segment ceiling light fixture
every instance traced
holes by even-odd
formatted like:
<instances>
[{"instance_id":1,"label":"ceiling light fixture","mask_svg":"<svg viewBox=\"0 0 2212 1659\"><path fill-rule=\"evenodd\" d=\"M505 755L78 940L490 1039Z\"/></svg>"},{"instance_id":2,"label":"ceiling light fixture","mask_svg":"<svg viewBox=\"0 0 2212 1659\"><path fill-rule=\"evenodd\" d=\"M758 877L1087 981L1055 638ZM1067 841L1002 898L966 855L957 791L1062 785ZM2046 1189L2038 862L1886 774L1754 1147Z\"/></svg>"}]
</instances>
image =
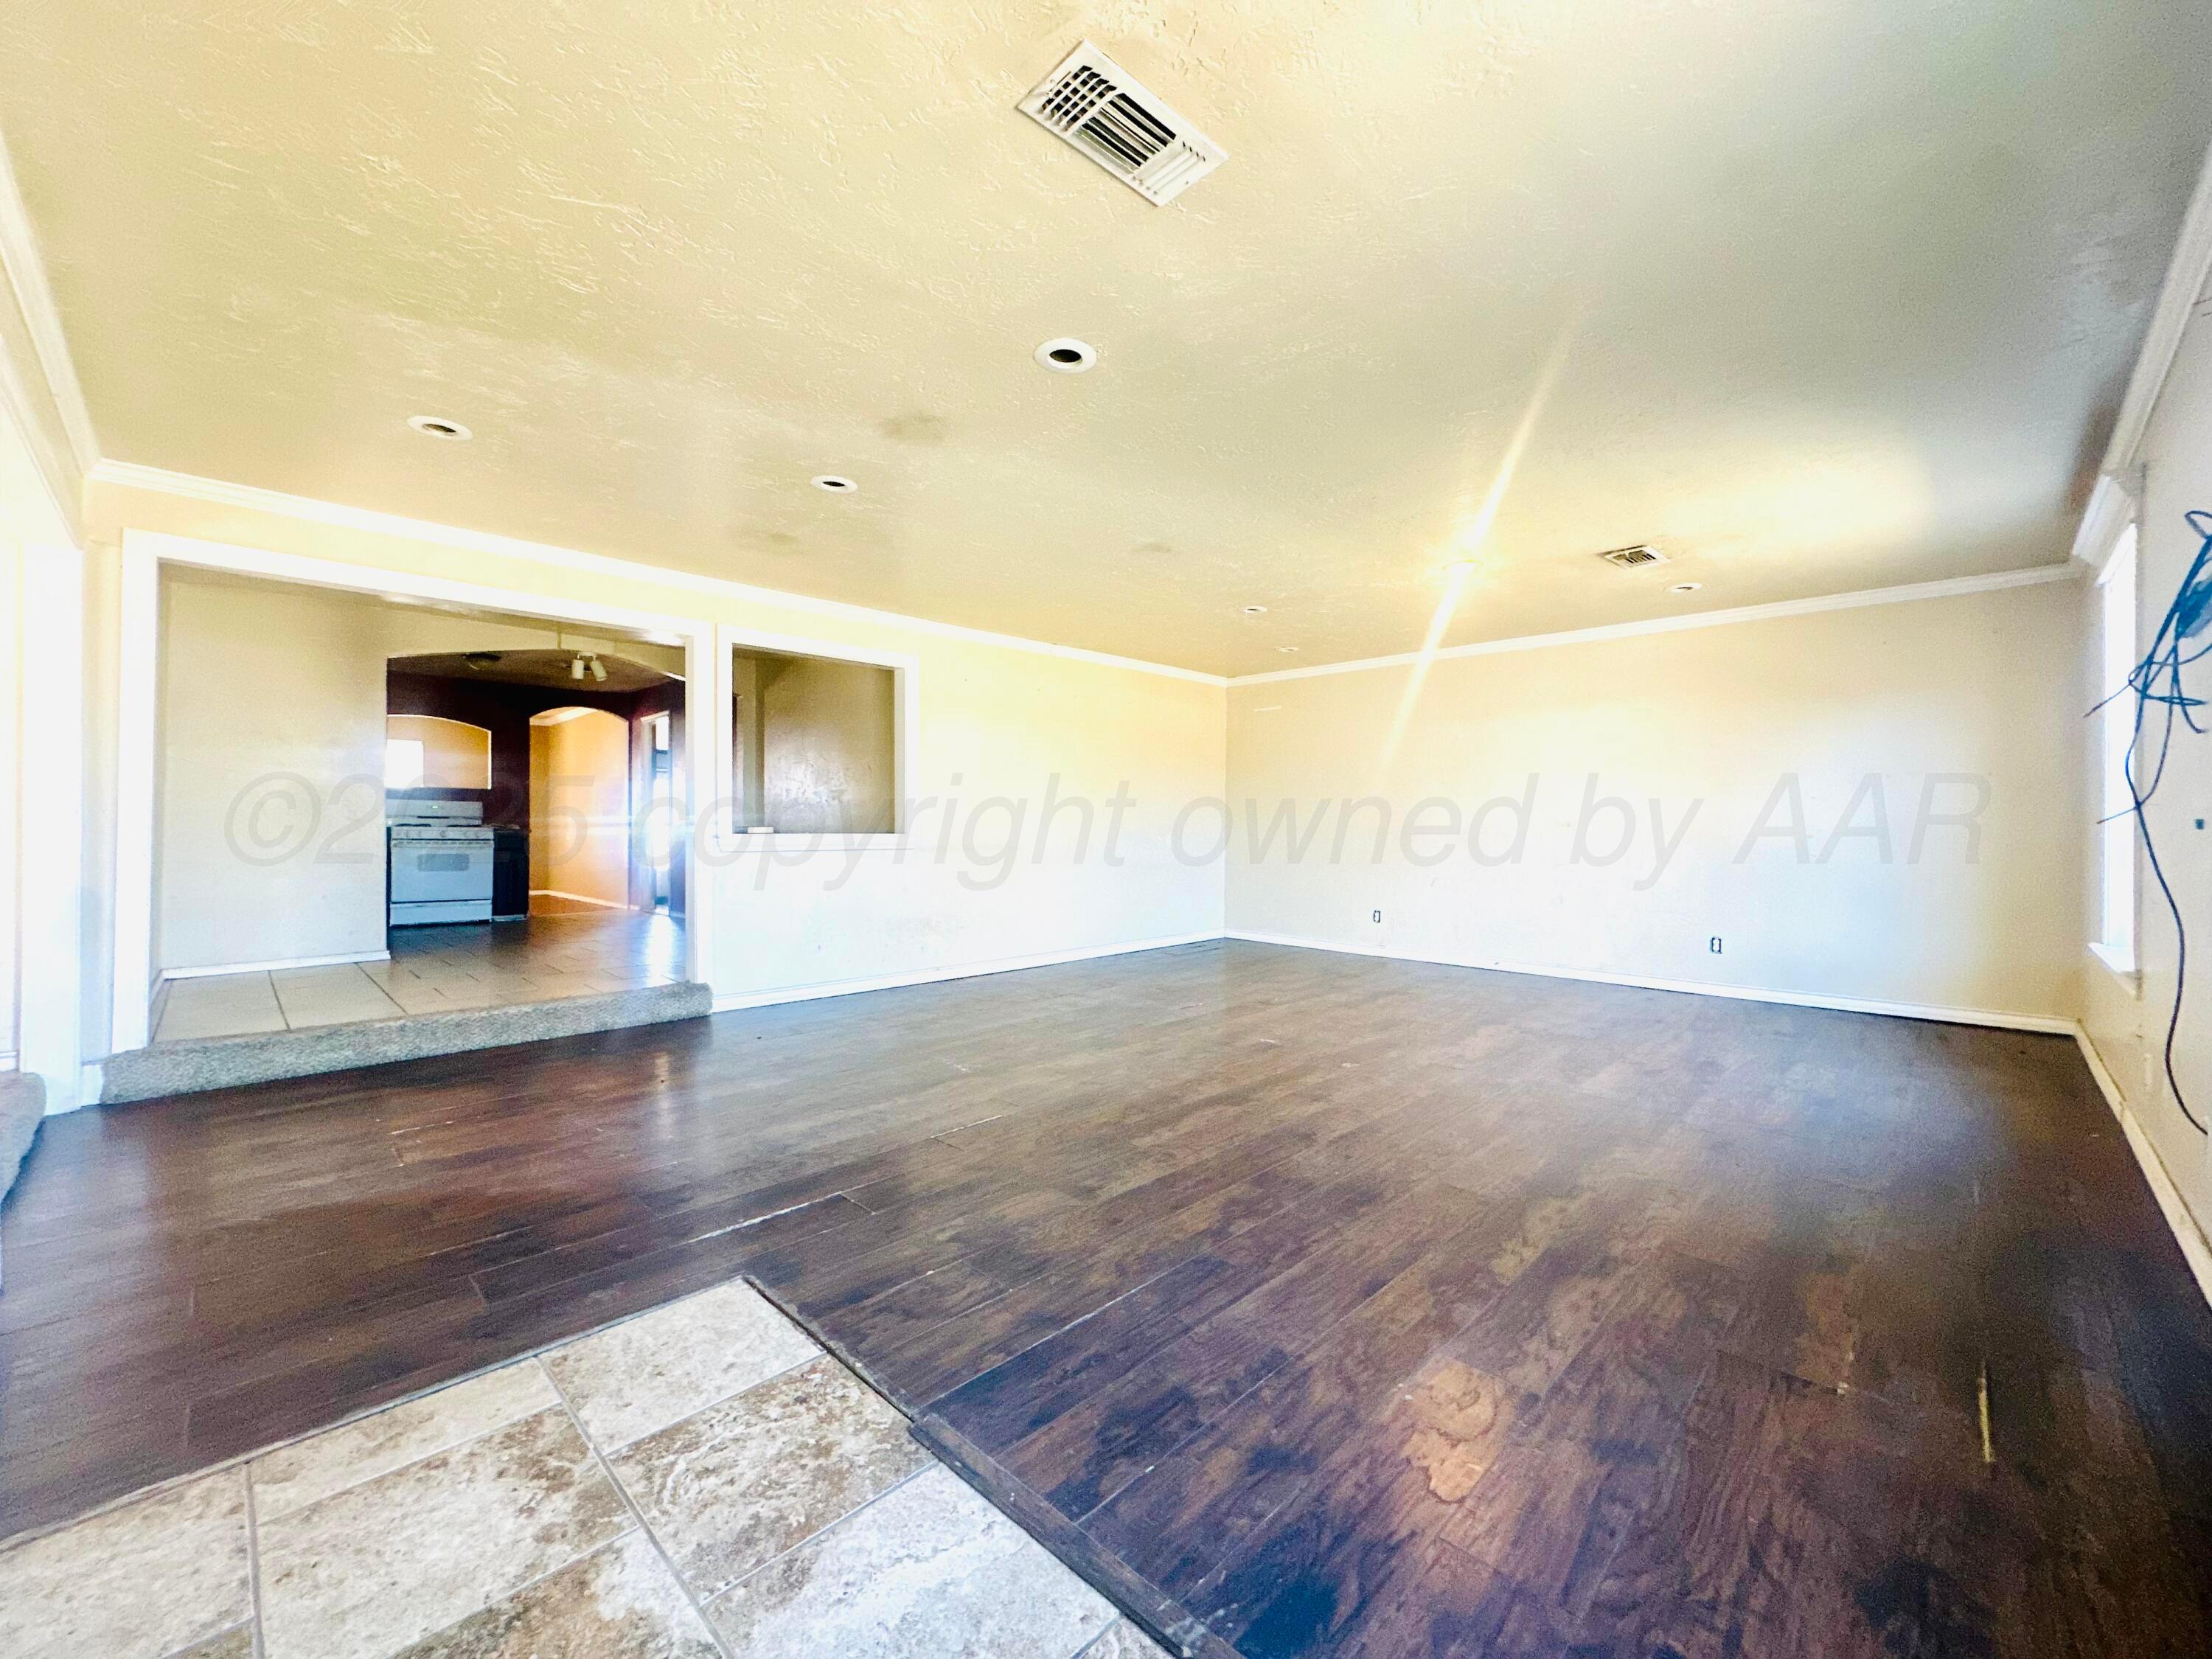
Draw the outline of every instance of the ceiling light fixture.
<instances>
[{"instance_id":1,"label":"ceiling light fixture","mask_svg":"<svg viewBox=\"0 0 2212 1659\"><path fill-rule=\"evenodd\" d=\"M1276 647L1279 653L1294 654L1298 653L1302 647L1296 645L1283 645Z\"/></svg>"},{"instance_id":2,"label":"ceiling light fixture","mask_svg":"<svg viewBox=\"0 0 2212 1659\"><path fill-rule=\"evenodd\" d=\"M1692 581L1673 584L1666 590L1672 594L1689 594L1701 590L1703 584L1699 582Z\"/></svg>"},{"instance_id":3,"label":"ceiling light fixture","mask_svg":"<svg viewBox=\"0 0 2212 1659\"><path fill-rule=\"evenodd\" d=\"M813 487L832 494L847 494L857 492L859 486L854 479L842 475L824 474L816 476L810 480Z\"/></svg>"},{"instance_id":4,"label":"ceiling light fixture","mask_svg":"<svg viewBox=\"0 0 2212 1659\"><path fill-rule=\"evenodd\" d=\"M1071 374L1085 373L1095 365L1098 356L1096 349L1086 343L1072 337L1060 337L1046 341L1036 348L1033 356L1039 364L1051 372Z\"/></svg>"},{"instance_id":5,"label":"ceiling light fixture","mask_svg":"<svg viewBox=\"0 0 2212 1659\"><path fill-rule=\"evenodd\" d=\"M470 440L473 434L469 428L452 420L427 415L415 415L407 418L407 425L419 434L444 441L462 441Z\"/></svg>"},{"instance_id":6,"label":"ceiling light fixture","mask_svg":"<svg viewBox=\"0 0 2212 1659\"><path fill-rule=\"evenodd\" d=\"M1260 605L1248 605L1240 608L1242 614L1248 616L1258 616L1266 614L1268 607Z\"/></svg>"}]
</instances>

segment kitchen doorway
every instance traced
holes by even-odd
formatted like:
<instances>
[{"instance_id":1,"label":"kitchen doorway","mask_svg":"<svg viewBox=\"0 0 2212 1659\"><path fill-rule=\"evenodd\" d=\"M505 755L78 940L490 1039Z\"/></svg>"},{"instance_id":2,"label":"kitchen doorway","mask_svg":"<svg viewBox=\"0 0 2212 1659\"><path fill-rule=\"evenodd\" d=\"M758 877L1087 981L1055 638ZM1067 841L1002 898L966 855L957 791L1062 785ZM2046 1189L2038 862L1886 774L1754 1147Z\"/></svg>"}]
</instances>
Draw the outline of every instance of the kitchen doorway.
<instances>
[{"instance_id":1,"label":"kitchen doorway","mask_svg":"<svg viewBox=\"0 0 2212 1659\"><path fill-rule=\"evenodd\" d=\"M400 603L319 587L175 569L165 574L158 757L166 775L154 984L143 1040L156 1046L684 987L694 982L686 917L684 702L690 665L685 642L496 612Z\"/></svg>"}]
</instances>

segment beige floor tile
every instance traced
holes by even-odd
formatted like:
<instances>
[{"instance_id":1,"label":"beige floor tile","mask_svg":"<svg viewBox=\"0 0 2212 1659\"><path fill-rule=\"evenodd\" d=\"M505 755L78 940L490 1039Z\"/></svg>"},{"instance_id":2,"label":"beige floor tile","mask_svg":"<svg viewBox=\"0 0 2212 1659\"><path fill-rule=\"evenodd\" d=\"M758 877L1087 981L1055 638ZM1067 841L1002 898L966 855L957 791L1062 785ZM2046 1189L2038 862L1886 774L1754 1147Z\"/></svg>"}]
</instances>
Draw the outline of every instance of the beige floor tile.
<instances>
[{"instance_id":1,"label":"beige floor tile","mask_svg":"<svg viewBox=\"0 0 2212 1659\"><path fill-rule=\"evenodd\" d=\"M228 1470L145 1498L0 1553L0 1654L21 1659L163 1659L251 1617L246 1489L241 1471Z\"/></svg>"},{"instance_id":2,"label":"beige floor tile","mask_svg":"<svg viewBox=\"0 0 2212 1659\"><path fill-rule=\"evenodd\" d=\"M548 1369L586 1431L602 1449L611 1452L710 1405L819 1356L821 1348L749 1285L733 1282L687 1297L581 1339L545 1356Z\"/></svg>"},{"instance_id":3,"label":"beige floor tile","mask_svg":"<svg viewBox=\"0 0 2212 1659\"><path fill-rule=\"evenodd\" d=\"M643 1534L635 1532L404 1650L403 1659L718 1659L719 1650L702 1620L659 1553Z\"/></svg>"},{"instance_id":4,"label":"beige floor tile","mask_svg":"<svg viewBox=\"0 0 2212 1659\"><path fill-rule=\"evenodd\" d=\"M423 1013L500 1006L504 999L474 981L450 981L435 982L417 981L412 984L392 983L387 994L407 1013Z\"/></svg>"},{"instance_id":5,"label":"beige floor tile","mask_svg":"<svg viewBox=\"0 0 2212 1659\"><path fill-rule=\"evenodd\" d=\"M155 1041L181 1041L282 1030L288 1028L267 972L177 980L171 982Z\"/></svg>"},{"instance_id":6,"label":"beige floor tile","mask_svg":"<svg viewBox=\"0 0 2212 1659\"><path fill-rule=\"evenodd\" d=\"M470 1441L523 1418L560 1406L560 1399L536 1359L515 1363L309 1437L255 1460L249 1467L258 1520L264 1524L331 1495Z\"/></svg>"},{"instance_id":7,"label":"beige floor tile","mask_svg":"<svg viewBox=\"0 0 2212 1659\"><path fill-rule=\"evenodd\" d=\"M422 986L443 989L467 988L481 982L480 974L441 962L431 960L411 964L404 976L406 980Z\"/></svg>"},{"instance_id":8,"label":"beige floor tile","mask_svg":"<svg viewBox=\"0 0 2212 1659\"><path fill-rule=\"evenodd\" d=\"M441 992L417 982L402 983L395 981L388 988L388 994L406 1014L417 1014L440 1012L454 1006Z\"/></svg>"},{"instance_id":9,"label":"beige floor tile","mask_svg":"<svg viewBox=\"0 0 2212 1659\"><path fill-rule=\"evenodd\" d=\"M929 1455L911 1438L902 1416L826 1356L713 1407L638 1442L611 1460L614 1470L679 1572L697 1595L710 1596L930 1463Z\"/></svg>"},{"instance_id":10,"label":"beige floor tile","mask_svg":"<svg viewBox=\"0 0 2212 1659\"><path fill-rule=\"evenodd\" d=\"M269 1659L385 1659L620 1535L633 1526L631 1516L565 1412L550 1409L261 1524L258 1528L264 1652Z\"/></svg>"},{"instance_id":11,"label":"beige floor tile","mask_svg":"<svg viewBox=\"0 0 2212 1659\"><path fill-rule=\"evenodd\" d=\"M470 989L484 993L502 1001L517 1001L544 1000L548 994L538 982L519 975L501 974L481 977Z\"/></svg>"},{"instance_id":12,"label":"beige floor tile","mask_svg":"<svg viewBox=\"0 0 2212 1659\"><path fill-rule=\"evenodd\" d=\"M443 1007L456 1009L480 1008L503 1006L514 1000L493 987L479 981L464 984L457 982L439 986Z\"/></svg>"},{"instance_id":13,"label":"beige floor tile","mask_svg":"<svg viewBox=\"0 0 2212 1659\"><path fill-rule=\"evenodd\" d=\"M235 1627L194 1645L175 1656L173 1659L252 1659L254 1629L250 1624Z\"/></svg>"},{"instance_id":14,"label":"beige floor tile","mask_svg":"<svg viewBox=\"0 0 2212 1659\"><path fill-rule=\"evenodd\" d=\"M270 975L277 1000L289 1025L294 1029L398 1017L402 1011L376 982L357 965L345 964L335 967L276 971Z\"/></svg>"},{"instance_id":15,"label":"beige floor tile","mask_svg":"<svg viewBox=\"0 0 2212 1659\"><path fill-rule=\"evenodd\" d=\"M266 1033L379 1018L610 994L682 979L682 923L629 912L592 911L564 917L532 919L526 939L507 929L496 934L474 927L396 930L390 960L313 969L222 975L169 981L156 1012L154 1041L167 1042Z\"/></svg>"},{"instance_id":16,"label":"beige floor tile","mask_svg":"<svg viewBox=\"0 0 2212 1659\"><path fill-rule=\"evenodd\" d=\"M993 1659L1067 1659L1114 1623L1116 1614L1106 1601L950 1472L938 1466L904 1484L830 1530L744 1580L708 1607L736 1659L955 1659L955 1656L988 1655Z\"/></svg>"}]
</instances>

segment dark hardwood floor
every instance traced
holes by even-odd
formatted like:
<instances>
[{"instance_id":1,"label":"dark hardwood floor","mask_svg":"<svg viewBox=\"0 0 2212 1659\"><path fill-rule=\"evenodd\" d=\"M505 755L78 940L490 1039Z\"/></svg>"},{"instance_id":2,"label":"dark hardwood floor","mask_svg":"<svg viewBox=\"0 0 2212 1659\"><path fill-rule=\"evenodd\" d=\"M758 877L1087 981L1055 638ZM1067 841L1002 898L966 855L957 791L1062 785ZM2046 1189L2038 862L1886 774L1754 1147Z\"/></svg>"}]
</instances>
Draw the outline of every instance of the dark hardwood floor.
<instances>
[{"instance_id":1,"label":"dark hardwood floor","mask_svg":"<svg viewBox=\"0 0 2212 1659\"><path fill-rule=\"evenodd\" d=\"M863 1370L1004 1504L1154 1625L1212 1654L1708 1656L2201 1656L2212 1651L2212 1321L2115 1124L2069 1040L1226 944L824 1002L52 1119L3 1215L8 1285L0 1302L0 1534L32 1526L740 1273L751 1277Z\"/></svg>"}]
</instances>

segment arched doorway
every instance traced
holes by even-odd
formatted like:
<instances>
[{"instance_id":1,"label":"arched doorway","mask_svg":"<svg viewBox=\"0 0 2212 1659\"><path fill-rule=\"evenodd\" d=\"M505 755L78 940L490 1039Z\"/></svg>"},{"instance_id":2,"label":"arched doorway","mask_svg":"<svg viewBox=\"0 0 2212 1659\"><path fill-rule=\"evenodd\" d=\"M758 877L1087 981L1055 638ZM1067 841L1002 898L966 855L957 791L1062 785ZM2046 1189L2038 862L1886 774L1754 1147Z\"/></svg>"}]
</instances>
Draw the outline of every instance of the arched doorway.
<instances>
[{"instance_id":1,"label":"arched doorway","mask_svg":"<svg viewBox=\"0 0 2212 1659\"><path fill-rule=\"evenodd\" d=\"M580 906L627 909L632 905L634 840L632 831L630 723L606 709L565 705L541 711L530 719L529 848L532 913L556 913Z\"/></svg>"}]
</instances>

